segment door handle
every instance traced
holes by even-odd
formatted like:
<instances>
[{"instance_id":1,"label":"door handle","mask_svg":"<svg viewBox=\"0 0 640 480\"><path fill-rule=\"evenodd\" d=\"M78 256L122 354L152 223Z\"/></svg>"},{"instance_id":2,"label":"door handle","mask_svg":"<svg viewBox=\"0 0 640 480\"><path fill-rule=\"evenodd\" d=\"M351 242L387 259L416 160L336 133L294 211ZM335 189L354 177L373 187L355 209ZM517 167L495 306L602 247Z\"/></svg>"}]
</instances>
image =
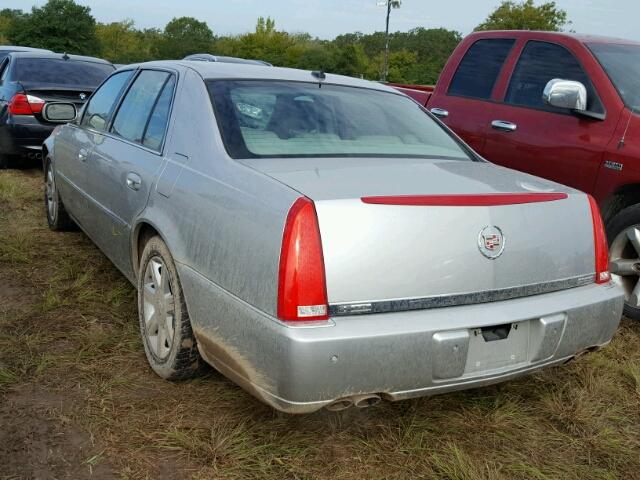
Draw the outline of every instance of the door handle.
<instances>
[{"instance_id":1,"label":"door handle","mask_svg":"<svg viewBox=\"0 0 640 480\"><path fill-rule=\"evenodd\" d=\"M436 116L441 118L445 118L449 116L449 112L447 110L435 107L430 109L430 112Z\"/></svg>"},{"instance_id":2,"label":"door handle","mask_svg":"<svg viewBox=\"0 0 640 480\"><path fill-rule=\"evenodd\" d=\"M510 132L516 131L517 127L517 125L511 122L502 120L495 120L491 122L492 129L493 128L499 130Z\"/></svg>"},{"instance_id":3,"label":"door handle","mask_svg":"<svg viewBox=\"0 0 640 480\"><path fill-rule=\"evenodd\" d=\"M135 191L139 190L141 186L142 180L140 176L132 172L129 172L126 177L126 183L127 187Z\"/></svg>"},{"instance_id":4,"label":"door handle","mask_svg":"<svg viewBox=\"0 0 640 480\"><path fill-rule=\"evenodd\" d=\"M85 149L83 148L79 150L78 156L78 160L82 162L86 162L88 155L88 151Z\"/></svg>"}]
</instances>

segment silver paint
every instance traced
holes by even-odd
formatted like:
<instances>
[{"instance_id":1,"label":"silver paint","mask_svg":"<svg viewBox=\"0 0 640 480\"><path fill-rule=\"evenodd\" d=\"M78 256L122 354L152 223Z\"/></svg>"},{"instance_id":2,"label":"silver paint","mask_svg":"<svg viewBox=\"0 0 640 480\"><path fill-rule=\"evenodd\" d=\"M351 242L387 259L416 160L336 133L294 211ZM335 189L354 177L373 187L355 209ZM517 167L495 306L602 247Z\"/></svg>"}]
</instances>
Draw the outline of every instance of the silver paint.
<instances>
[{"instance_id":1,"label":"silver paint","mask_svg":"<svg viewBox=\"0 0 640 480\"><path fill-rule=\"evenodd\" d=\"M418 159L343 158L270 159L235 161L226 154L203 78L249 78L311 81L309 72L256 66L177 61L157 62L124 68L159 68L173 72L178 79L166 140L158 153L109 134L99 133L71 124L59 128L44 144L53 162L57 189L69 213L132 283L138 275L139 234L152 228L161 235L174 257L200 352L207 361L266 403L294 414L312 411L346 397L360 396L366 404L378 396L393 400L488 384L561 362L588 348L608 343L619 322L623 300L621 290L610 285L556 283L594 274L594 250L591 217L586 196L572 189L483 162ZM289 207L303 194L316 204L323 246L330 305L350 304L359 315L293 325L276 319L278 271L283 228ZM452 337L470 335L473 329L505 323L528 324L530 343L522 361L492 369L466 368L469 357L447 342ZM567 200L536 204L489 207L407 207L364 204L359 198L368 195L565 191ZM418 303L420 310L369 314L367 306L400 299L462 298L480 303L497 291L511 293L492 302L434 308ZM491 262L477 253L477 232L487 225L499 225L509 235L509 245L501 257ZM326 82L393 92L389 87L352 78L327 75ZM477 363L502 358L496 345L473 344ZM512 293L524 285L534 285L518 299ZM561 291L536 290L541 285L563 286Z\"/></svg>"}]
</instances>

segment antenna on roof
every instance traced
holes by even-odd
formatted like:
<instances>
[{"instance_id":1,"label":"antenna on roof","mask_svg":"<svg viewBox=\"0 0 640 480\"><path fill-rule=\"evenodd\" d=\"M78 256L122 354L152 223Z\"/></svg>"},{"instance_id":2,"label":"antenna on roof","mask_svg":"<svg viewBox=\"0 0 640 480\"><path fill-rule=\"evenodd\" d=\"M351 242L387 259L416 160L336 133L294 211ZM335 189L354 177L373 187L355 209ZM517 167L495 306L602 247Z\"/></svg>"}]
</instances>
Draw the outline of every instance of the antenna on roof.
<instances>
[{"instance_id":1,"label":"antenna on roof","mask_svg":"<svg viewBox=\"0 0 640 480\"><path fill-rule=\"evenodd\" d=\"M66 52L65 51L62 57L64 60L69 60L70 58Z\"/></svg>"},{"instance_id":2,"label":"antenna on roof","mask_svg":"<svg viewBox=\"0 0 640 480\"><path fill-rule=\"evenodd\" d=\"M326 74L321 70L316 70L318 71L313 71L311 72L312 76L318 79L319 81L319 88L323 87L322 86L322 81L326 79Z\"/></svg>"}]
</instances>

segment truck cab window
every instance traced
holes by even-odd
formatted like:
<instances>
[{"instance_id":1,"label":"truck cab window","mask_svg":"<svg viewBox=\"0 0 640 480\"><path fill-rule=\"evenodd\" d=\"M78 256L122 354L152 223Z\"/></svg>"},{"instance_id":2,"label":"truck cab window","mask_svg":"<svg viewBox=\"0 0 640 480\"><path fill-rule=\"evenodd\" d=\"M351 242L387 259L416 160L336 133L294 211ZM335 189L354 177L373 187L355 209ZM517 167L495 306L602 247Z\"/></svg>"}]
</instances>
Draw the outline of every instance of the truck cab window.
<instances>
[{"instance_id":1,"label":"truck cab window","mask_svg":"<svg viewBox=\"0 0 640 480\"><path fill-rule=\"evenodd\" d=\"M530 41L526 45L519 59L511 79L505 100L506 103L564 113L565 109L556 108L545 104L542 97L545 86L552 79L558 79L578 81L586 86L588 100L587 109L595 113L604 113L604 109L589 78L576 58L565 48L556 44L539 41Z\"/></svg>"},{"instance_id":2,"label":"truck cab window","mask_svg":"<svg viewBox=\"0 0 640 480\"><path fill-rule=\"evenodd\" d=\"M495 84L502 67L516 40L500 38L502 39L484 39L476 41L468 50L460 63L448 89L448 95L461 96L482 99L490 99Z\"/></svg>"}]
</instances>

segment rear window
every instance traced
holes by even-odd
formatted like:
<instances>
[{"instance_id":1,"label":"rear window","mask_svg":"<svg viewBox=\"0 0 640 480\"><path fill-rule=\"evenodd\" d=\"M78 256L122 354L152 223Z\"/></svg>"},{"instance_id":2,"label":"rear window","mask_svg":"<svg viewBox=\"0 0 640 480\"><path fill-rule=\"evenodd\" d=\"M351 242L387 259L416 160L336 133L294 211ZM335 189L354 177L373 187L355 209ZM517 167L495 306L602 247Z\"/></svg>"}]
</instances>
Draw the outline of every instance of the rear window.
<instances>
[{"instance_id":1,"label":"rear window","mask_svg":"<svg viewBox=\"0 0 640 480\"><path fill-rule=\"evenodd\" d=\"M40 58L17 58L14 76L16 80L23 82L29 82L47 85L48 84L60 86L68 85L79 86L95 87L102 83L105 78L114 71L114 67L110 65L90 62L58 59Z\"/></svg>"},{"instance_id":2,"label":"rear window","mask_svg":"<svg viewBox=\"0 0 640 480\"><path fill-rule=\"evenodd\" d=\"M324 84L296 82L247 80L243 81L209 81L208 86L213 101L219 127L228 152L234 158L285 157L346 157L365 157L369 156L438 158L462 160L470 160L469 156L451 135L410 99L401 95L368 89Z\"/></svg>"}]
</instances>

